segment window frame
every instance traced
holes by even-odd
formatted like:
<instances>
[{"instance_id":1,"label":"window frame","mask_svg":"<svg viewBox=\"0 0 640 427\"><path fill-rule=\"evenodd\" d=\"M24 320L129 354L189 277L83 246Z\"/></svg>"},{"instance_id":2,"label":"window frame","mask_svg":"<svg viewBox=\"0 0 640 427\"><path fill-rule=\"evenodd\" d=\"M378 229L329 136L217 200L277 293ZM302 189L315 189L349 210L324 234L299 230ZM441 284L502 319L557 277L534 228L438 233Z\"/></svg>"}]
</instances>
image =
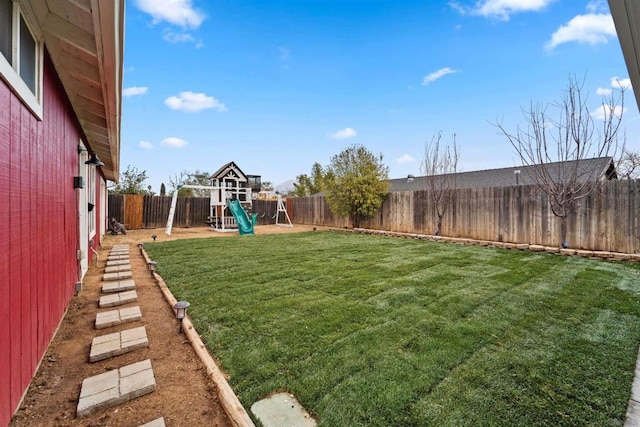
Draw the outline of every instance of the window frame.
<instances>
[{"instance_id":1,"label":"window frame","mask_svg":"<svg viewBox=\"0 0 640 427\"><path fill-rule=\"evenodd\" d=\"M11 38L12 64L0 53L0 77L4 80L27 107L38 119L42 120L43 112L42 100L43 76L43 63L44 53L42 32L30 19L28 14L24 11L19 1L12 1L12 19ZM20 74L20 36L21 20L23 21L35 43L35 94L29 87L22 78Z\"/></svg>"}]
</instances>

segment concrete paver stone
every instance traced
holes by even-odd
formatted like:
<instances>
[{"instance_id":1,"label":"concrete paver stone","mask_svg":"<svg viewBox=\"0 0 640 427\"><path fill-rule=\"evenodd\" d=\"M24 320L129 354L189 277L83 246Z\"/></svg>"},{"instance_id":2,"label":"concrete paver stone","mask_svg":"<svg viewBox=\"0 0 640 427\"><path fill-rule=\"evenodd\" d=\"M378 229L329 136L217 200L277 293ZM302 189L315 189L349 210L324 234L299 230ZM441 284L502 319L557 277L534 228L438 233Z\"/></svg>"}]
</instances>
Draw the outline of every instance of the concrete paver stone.
<instances>
[{"instance_id":1,"label":"concrete paver stone","mask_svg":"<svg viewBox=\"0 0 640 427\"><path fill-rule=\"evenodd\" d=\"M122 260L113 260L111 261L107 260L106 265L107 267L114 266L130 264L128 259L124 259Z\"/></svg>"},{"instance_id":2,"label":"concrete paver stone","mask_svg":"<svg viewBox=\"0 0 640 427\"><path fill-rule=\"evenodd\" d=\"M103 293L114 293L126 291L135 289L135 282L132 280L121 280L123 281L112 282L108 282L102 285L101 289Z\"/></svg>"},{"instance_id":3,"label":"concrete paver stone","mask_svg":"<svg viewBox=\"0 0 640 427\"><path fill-rule=\"evenodd\" d=\"M113 281L131 278L132 276L132 272L130 271L126 271L124 272L105 273L102 280L105 281Z\"/></svg>"},{"instance_id":4,"label":"concrete paver stone","mask_svg":"<svg viewBox=\"0 0 640 427\"><path fill-rule=\"evenodd\" d=\"M130 352L143 347L148 347L149 345L145 327L142 326L126 330L97 337L93 339L90 352L90 362L95 362Z\"/></svg>"},{"instance_id":5,"label":"concrete paver stone","mask_svg":"<svg viewBox=\"0 0 640 427\"><path fill-rule=\"evenodd\" d=\"M315 427L318 423L307 413L294 396L288 393L278 393L255 403L251 406L251 411L260 421L264 427Z\"/></svg>"},{"instance_id":6,"label":"concrete paver stone","mask_svg":"<svg viewBox=\"0 0 640 427\"><path fill-rule=\"evenodd\" d=\"M125 260L129 260L129 255L127 254L125 255L110 255L107 257L107 261Z\"/></svg>"},{"instance_id":7,"label":"concrete paver stone","mask_svg":"<svg viewBox=\"0 0 640 427\"><path fill-rule=\"evenodd\" d=\"M128 256L130 255L128 251L111 251L108 256L108 257L123 256Z\"/></svg>"},{"instance_id":8,"label":"concrete paver stone","mask_svg":"<svg viewBox=\"0 0 640 427\"><path fill-rule=\"evenodd\" d=\"M128 262L127 264L114 266L109 266L105 267L105 273L123 272L130 271L131 271L131 266Z\"/></svg>"},{"instance_id":9,"label":"concrete paver stone","mask_svg":"<svg viewBox=\"0 0 640 427\"><path fill-rule=\"evenodd\" d=\"M632 399L629 402L627 409L625 422L624 423L624 427L635 427L640 426L640 403Z\"/></svg>"},{"instance_id":10,"label":"concrete paver stone","mask_svg":"<svg viewBox=\"0 0 640 427\"><path fill-rule=\"evenodd\" d=\"M125 323L141 320L142 316L139 305L132 307L128 307L116 310L112 310L104 312L100 312L96 314L95 327L97 329L101 329Z\"/></svg>"},{"instance_id":11,"label":"concrete paver stone","mask_svg":"<svg viewBox=\"0 0 640 427\"><path fill-rule=\"evenodd\" d=\"M161 417L144 424L138 427L166 427L166 425L163 417Z\"/></svg>"},{"instance_id":12,"label":"concrete paver stone","mask_svg":"<svg viewBox=\"0 0 640 427\"><path fill-rule=\"evenodd\" d=\"M132 399L149 393L155 390L156 385L150 360L147 359L142 361L100 374L96 376L87 378L83 381L80 396L77 407L77 417L85 416L98 409L114 406Z\"/></svg>"},{"instance_id":13,"label":"concrete paver stone","mask_svg":"<svg viewBox=\"0 0 640 427\"><path fill-rule=\"evenodd\" d=\"M112 307L126 304L137 301L138 298L135 290L132 290L123 292L101 296L99 300L99 307L101 308Z\"/></svg>"}]
</instances>

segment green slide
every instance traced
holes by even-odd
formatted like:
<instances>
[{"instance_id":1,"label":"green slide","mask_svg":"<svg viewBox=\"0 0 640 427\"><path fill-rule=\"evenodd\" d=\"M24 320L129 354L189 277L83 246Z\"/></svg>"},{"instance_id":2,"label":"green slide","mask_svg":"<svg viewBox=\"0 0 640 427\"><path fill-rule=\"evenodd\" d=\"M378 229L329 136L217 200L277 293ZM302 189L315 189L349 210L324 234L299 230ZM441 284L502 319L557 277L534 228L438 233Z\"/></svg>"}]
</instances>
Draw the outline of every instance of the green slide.
<instances>
[{"instance_id":1,"label":"green slide","mask_svg":"<svg viewBox=\"0 0 640 427\"><path fill-rule=\"evenodd\" d=\"M247 213L243 208L238 200L228 200L228 206L236 221L240 235L254 235L254 229L251 221Z\"/></svg>"}]
</instances>

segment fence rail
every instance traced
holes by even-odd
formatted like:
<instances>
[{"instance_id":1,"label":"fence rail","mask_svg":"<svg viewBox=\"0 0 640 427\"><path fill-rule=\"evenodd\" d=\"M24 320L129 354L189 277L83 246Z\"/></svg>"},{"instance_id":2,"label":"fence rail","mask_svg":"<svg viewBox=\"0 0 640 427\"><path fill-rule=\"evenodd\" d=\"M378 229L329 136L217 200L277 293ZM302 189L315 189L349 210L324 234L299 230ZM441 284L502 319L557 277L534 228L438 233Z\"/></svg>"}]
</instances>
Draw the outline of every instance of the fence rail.
<instances>
[{"instance_id":1,"label":"fence rail","mask_svg":"<svg viewBox=\"0 0 640 427\"><path fill-rule=\"evenodd\" d=\"M552 214L546 195L535 186L512 186L462 189L457 191L453 204L449 207L443 219L441 234L446 236L487 240L555 246L559 244L560 220ZM572 248L631 253L640 253L640 180L622 180L605 182L601 190L581 200L577 212L569 217L567 239ZM396 192L388 194L381 208L373 217L360 222L361 227L381 230L425 234L432 234L435 229L434 208L425 190L412 192ZM145 228L163 228L166 224L171 200L168 196L115 195L109 196L108 216L124 222L128 229ZM287 210L294 223L339 227L352 227L350 219L333 215L324 196L301 198L287 198ZM209 198L186 198L178 198L174 222L175 227L203 227L209 215ZM258 225L274 224L278 205L275 201L254 200L252 211L257 214Z\"/></svg>"},{"instance_id":2,"label":"fence rail","mask_svg":"<svg viewBox=\"0 0 640 427\"><path fill-rule=\"evenodd\" d=\"M535 186L511 186L461 189L457 191L453 204L448 208L443 219L441 234L445 236L555 246L559 246L560 220L553 215L546 195ZM572 248L632 253L640 253L640 180L622 180L605 182L600 190L581 200L577 212L569 217L567 240ZM426 191L389 193L380 209L373 217L360 222L360 227L390 231L425 234L433 234L436 224L433 206ZM333 215L324 197L308 197L304 198L289 198L287 202L294 222L298 223L339 227L352 227L351 221Z\"/></svg>"},{"instance_id":3,"label":"fence rail","mask_svg":"<svg viewBox=\"0 0 640 427\"><path fill-rule=\"evenodd\" d=\"M108 218L115 218L120 222L124 222L126 229L145 229L162 228L166 226L171 202L171 196L154 196L110 194L108 202ZM210 198L179 197L177 201L173 227L207 227L206 222L210 214ZM257 221L258 225L275 224L275 216L277 209L276 201L254 200L252 204L252 212L258 213Z\"/></svg>"}]
</instances>

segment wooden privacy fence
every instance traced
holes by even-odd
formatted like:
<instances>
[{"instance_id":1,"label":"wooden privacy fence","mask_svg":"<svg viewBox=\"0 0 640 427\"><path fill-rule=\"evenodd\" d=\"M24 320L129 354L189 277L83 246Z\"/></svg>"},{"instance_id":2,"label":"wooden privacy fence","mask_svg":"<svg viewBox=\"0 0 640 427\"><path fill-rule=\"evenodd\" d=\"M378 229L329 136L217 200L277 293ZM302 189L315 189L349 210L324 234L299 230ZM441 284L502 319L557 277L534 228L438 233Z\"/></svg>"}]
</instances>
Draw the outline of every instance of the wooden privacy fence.
<instances>
[{"instance_id":1,"label":"wooden privacy fence","mask_svg":"<svg viewBox=\"0 0 640 427\"><path fill-rule=\"evenodd\" d=\"M124 223L126 228L131 230L140 229L162 228L166 226L171 203L172 196L157 196L110 194L108 201L108 218L115 218L120 222ZM173 223L173 227L206 227L205 221L207 221L210 214L210 198L178 197ZM258 214L258 225L275 224L275 214L277 210L277 205L275 201L254 200L252 211Z\"/></svg>"},{"instance_id":2,"label":"wooden privacy fence","mask_svg":"<svg viewBox=\"0 0 640 427\"><path fill-rule=\"evenodd\" d=\"M445 236L550 246L560 246L560 220L553 215L546 195L535 186L511 186L505 187L471 188L458 190L453 204L449 207L443 219L441 234ZM581 200L576 214L569 216L567 240L572 248L632 253L640 253L640 180L622 180L605 182L602 189ZM381 209L371 218L360 222L360 227L381 230L422 234L433 234L436 224L433 206L426 191L388 193ZM333 216L324 197L308 197L304 198L289 198L287 202L294 223L341 227L352 227L351 220Z\"/></svg>"}]
</instances>

